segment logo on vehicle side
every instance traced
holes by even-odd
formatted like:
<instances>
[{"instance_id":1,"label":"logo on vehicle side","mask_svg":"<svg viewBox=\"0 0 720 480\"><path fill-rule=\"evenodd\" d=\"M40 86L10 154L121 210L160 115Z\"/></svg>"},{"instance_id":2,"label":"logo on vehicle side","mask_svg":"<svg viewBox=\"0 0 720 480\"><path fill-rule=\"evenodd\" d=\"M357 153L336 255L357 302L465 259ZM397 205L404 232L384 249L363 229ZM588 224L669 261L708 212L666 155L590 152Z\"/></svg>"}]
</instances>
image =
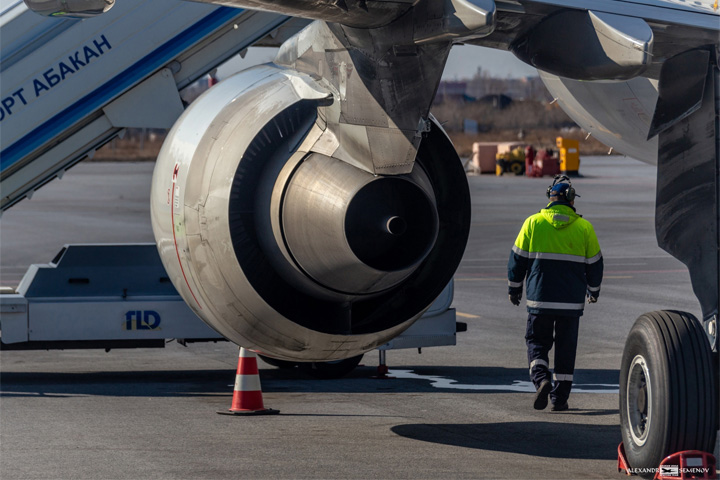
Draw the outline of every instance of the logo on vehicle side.
<instances>
[{"instance_id":1,"label":"logo on vehicle side","mask_svg":"<svg viewBox=\"0 0 720 480\"><path fill-rule=\"evenodd\" d=\"M158 330L161 322L161 317L157 312L148 310L146 311L137 310L133 311L128 311L125 315L125 320L124 324L125 330Z\"/></svg>"}]
</instances>

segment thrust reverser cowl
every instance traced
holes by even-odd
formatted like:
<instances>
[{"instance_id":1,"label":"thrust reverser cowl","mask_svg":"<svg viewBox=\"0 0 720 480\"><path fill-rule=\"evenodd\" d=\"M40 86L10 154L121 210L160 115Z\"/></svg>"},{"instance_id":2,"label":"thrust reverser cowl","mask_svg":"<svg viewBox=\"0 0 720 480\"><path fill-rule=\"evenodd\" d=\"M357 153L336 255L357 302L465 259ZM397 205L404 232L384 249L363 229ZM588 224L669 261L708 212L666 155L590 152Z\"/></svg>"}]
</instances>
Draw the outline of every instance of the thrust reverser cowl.
<instances>
[{"instance_id":1,"label":"thrust reverser cowl","mask_svg":"<svg viewBox=\"0 0 720 480\"><path fill-rule=\"evenodd\" d=\"M162 260L176 288L191 307L208 324L235 343L283 360L325 361L350 357L382 345L411 325L421 315L451 279L463 253L469 230L469 194L464 170L450 142L436 123L423 141L412 174L379 177L344 162L311 150L325 127L317 107L333 101L333 96L305 75L272 66L262 66L240 73L218 84L192 104L173 127L160 153L153 178L152 223Z\"/></svg>"}]
</instances>

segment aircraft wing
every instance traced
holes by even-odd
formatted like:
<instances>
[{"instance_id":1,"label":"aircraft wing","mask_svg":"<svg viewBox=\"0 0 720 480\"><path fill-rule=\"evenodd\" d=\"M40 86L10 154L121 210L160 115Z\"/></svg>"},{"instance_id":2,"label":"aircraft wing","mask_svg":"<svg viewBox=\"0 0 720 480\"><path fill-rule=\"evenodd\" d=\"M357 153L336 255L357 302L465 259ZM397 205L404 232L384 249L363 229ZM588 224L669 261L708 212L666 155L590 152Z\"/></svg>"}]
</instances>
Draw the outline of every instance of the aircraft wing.
<instances>
[{"instance_id":1,"label":"aircraft wing","mask_svg":"<svg viewBox=\"0 0 720 480\"><path fill-rule=\"evenodd\" d=\"M416 0L293 0L229 0L209 1L199 0L203 3L209 3L231 7L270 11L287 15L344 24L350 26L370 28L389 24L411 9Z\"/></svg>"},{"instance_id":2,"label":"aircraft wing","mask_svg":"<svg viewBox=\"0 0 720 480\"><path fill-rule=\"evenodd\" d=\"M469 38L457 35L458 41L513 51L520 59L545 71L583 80L628 78L639 73L651 78L659 78L659 69L664 60L690 48L706 44L717 44L720 33L720 14L717 1L707 0L689 3L681 0L526 0L511 1L449 0L428 3L451 4L452 18L431 12L418 12L414 6L422 2L407 0L195 0L204 3L272 11L283 14L339 23L352 27L369 28L387 25L408 13L425 16L424 21L416 22L416 30L431 27L450 30L453 19L472 30L473 15L480 11L487 12L490 34ZM636 65L634 69L627 68L619 74L616 70L591 68L590 62L607 55L610 61Z\"/></svg>"}]
</instances>

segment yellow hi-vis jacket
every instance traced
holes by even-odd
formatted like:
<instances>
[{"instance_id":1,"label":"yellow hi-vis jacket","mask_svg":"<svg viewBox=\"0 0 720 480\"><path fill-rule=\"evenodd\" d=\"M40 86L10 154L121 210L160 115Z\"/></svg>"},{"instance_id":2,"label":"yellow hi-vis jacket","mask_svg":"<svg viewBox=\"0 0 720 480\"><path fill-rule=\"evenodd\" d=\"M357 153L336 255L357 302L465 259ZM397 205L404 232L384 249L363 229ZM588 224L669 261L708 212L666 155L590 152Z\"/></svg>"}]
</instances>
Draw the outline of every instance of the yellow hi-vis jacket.
<instances>
[{"instance_id":1,"label":"yellow hi-vis jacket","mask_svg":"<svg viewBox=\"0 0 720 480\"><path fill-rule=\"evenodd\" d=\"M529 313L574 316L583 315L586 292L599 296L603 272L603 261L600 247L593 226L579 215L575 211L569 204L554 201L538 213L526 219L512 249L508 265L508 277L509 293L520 293L523 288L523 281L527 282L527 309Z\"/></svg>"}]
</instances>

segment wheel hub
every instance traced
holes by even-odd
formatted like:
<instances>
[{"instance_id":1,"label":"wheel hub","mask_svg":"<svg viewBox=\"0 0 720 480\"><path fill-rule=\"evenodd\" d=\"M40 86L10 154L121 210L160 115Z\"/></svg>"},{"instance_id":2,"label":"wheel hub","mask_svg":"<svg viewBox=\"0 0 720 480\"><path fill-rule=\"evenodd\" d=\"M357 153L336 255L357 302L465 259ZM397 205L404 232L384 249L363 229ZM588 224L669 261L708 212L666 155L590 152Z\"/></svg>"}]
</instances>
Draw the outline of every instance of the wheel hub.
<instances>
[{"instance_id":1,"label":"wheel hub","mask_svg":"<svg viewBox=\"0 0 720 480\"><path fill-rule=\"evenodd\" d=\"M647 363L643 356L637 355L633 360L630 367L627 385L626 407L630 426L630 431L633 441L639 446L644 445L648 438L650 429L652 408L652 392L649 371Z\"/></svg>"}]
</instances>

